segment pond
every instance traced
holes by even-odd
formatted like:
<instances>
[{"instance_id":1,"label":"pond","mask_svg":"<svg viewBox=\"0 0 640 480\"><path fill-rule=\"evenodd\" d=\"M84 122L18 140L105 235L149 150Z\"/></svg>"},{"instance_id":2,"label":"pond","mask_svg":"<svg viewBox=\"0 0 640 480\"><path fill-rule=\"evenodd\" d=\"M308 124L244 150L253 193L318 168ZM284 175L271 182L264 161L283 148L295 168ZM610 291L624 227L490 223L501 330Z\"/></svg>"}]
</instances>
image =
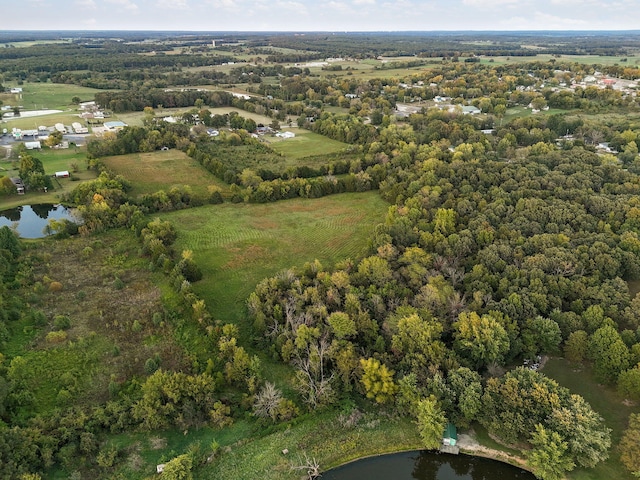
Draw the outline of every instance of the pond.
<instances>
[{"instance_id":1,"label":"pond","mask_svg":"<svg viewBox=\"0 0 640 480\"><path fill-rule=\"evenodd\" d=\"M42 238L46 236L45 229L50 219L54 219L58 220L65 219L78 223L78 219L74 215L73 210L67 208L61 205L49 204L38 204L36 205L28 205L6 210L0 211L0 227L5 226L12 228L15 226L16 231L21 238L29 239Z\"/></svg>"},{"instance_id":2,"label":"pond","mask_svg":"<svg viewBox=\"0 0 640 480\"><path fill-rule=\"evenodd\" d=\"M454 455L430 451L411 451L387 455L366 458L323 473L322 480L451 480L535 480L535 476L529 472L508 464L484 458L465 455Z\"/></svg>"}]
</instances>

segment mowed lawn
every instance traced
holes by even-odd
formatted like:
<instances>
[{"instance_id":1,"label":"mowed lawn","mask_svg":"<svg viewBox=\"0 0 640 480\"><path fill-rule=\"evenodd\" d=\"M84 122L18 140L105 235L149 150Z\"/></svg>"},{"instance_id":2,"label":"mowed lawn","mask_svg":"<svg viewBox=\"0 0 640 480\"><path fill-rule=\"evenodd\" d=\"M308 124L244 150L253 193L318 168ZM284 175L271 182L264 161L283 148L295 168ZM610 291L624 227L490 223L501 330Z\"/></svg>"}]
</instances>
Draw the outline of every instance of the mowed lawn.
<instances>
[{"instance_id":1,"label":"mowed lawn","mask_svg":"<svg viewBox=\"0 0 640 480\"><path fill-rule=\"evenodd\" d=\"M208 185L216 185L224 187L223 183L218 180L197 162L179 150L171 150L106 157L102 159L109 168L132 183L133 189L131 193L133 196L151 193L161 190L167 191L174 186L183 185L190 185L195 193L206 194Z\"/></svg>"},{"instance_id":2,"label":"mowed lawn","mask_svg":"<svg viewBox=\"0 0 640 480\"><path fill-rule=\"evenodd\" d=\"M342 259L359 257L365 253L375 225L383 221L388 206L375 191L335 195L316 199L297 199L268 204L231 204L213 205L164 214L162 218L170 221L178 229L177 250L193 250L195 260L202 270L205 278L194 285L195 291L205 299L214 318L227 322L241 322L245 312L245 302L259 281L288 268L302 266L317 259L327 268Z\"/></svg>"},{"instance_id":3,"label":"mowed lawn","mask_svg":"<svg viewBox=\"0 0 640 480\"><path fill-rule=\"evenodd\" d=\"M22 99L19 100L21 105L27 110L36 109L59 109L64 110L68 108L75 108L72 102L72 97L78 97L83 101L94 101L95 93L101 91L97 89L73 85L49 83L24 83L21 87L23 88Z\"/></svg>"},{"instance_id":4,"label":"mowed lawn","mask_svg":"<svg viewBox=\"0 0 640 480\"><path fill-rule=\"evenodd\" d=\"M569 478L577 480L629 479L633 478L620 462L617 447L623 432L627 426L628 418L631 413L640 413L640 406L629 404L615 392L614 388L599 384L593 377L589 369L579 364L573 364L563 359L556 358L548 360L541 372L555 380L561 385L567 388L573 393L581 395L604 419L607 426L612 429L612 446L609 459L599 464L593 469L577 469L569 474Z\"/></svg>"},{"instance_id":5,"label":"mowed lawn","mask_svg":"<svg viewBox=\"0 0 640 480\"><path fill-rule=\"evenodd\" d=\"M290 129L297 135L293 138L284 139L277 137L264 137L269 143L271 148L277 152L282 154L289 159L297 160L310 156L332 154L344 150L350 146L345 143L331 139L322 135L314 133L304 129Z\"/></svg>"}]
</instances>

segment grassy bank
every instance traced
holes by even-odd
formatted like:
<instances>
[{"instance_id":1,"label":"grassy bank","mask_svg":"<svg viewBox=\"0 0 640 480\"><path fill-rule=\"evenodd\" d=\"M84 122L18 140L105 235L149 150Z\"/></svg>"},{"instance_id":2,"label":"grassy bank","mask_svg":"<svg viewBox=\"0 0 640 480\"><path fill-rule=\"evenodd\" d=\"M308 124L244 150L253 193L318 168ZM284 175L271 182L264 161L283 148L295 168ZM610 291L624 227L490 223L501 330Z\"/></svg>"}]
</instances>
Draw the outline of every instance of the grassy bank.
<instances>
[{"instance_id":1,"label":"grassy bank","mask_svg":"<svg viewBox=\"0 0 640 480\"><path fill-rule=\"evenodd\" d=\"M355 427L348 428L341 425L338 412L328 412L308 417L302 422L290 428L281 429L263 437L232 446L210 465L204 466L198 471L196 478L204 480L253 480L266 477L271 480L290 480L302 478L301 472L292 470L290 466L302 464L306 455L317 460L321 470L326 470L353 460L367 456L421 448L421 442L414 423L407 419L395 419L374 413L367 414ZM290 451L285 455L281 452L285 449Z\"/></svg>"}]
</instances>

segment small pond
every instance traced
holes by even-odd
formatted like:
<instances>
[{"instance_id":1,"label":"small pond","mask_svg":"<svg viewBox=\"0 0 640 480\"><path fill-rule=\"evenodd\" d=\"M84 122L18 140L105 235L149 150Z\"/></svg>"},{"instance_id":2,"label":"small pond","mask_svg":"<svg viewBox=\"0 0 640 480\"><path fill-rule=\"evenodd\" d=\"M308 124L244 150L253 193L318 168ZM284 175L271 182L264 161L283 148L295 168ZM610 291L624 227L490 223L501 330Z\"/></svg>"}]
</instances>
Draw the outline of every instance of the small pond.
<instances>
[{"instance_id":1,"label":"small pond","mask_svg":"<svg viewBox=\"0 0 640 480\"><path fill-rule=\"evenodd\" d=\"M453 455L430 451L413 451L366 458L323 473L322 480L471 480L535 480L534 475L517 467L490 459L465 455Z\"/></svg>"},{"instance_id":2,"label":"small pond","mask_svg":"<svg viewBox=\"0 0 640 480\"><path fill-rule=\"evenodd\" d=\"M16 231L21 238L30 239L46 237L45 229L50 219L66 219L78 223L78 219L74 215L74 211L61 205L49 204L38 204L36 205L28 205L6 210L0 211L0 227L7 226L11 228L15 225Z\"/></svg>"}]
</instances>

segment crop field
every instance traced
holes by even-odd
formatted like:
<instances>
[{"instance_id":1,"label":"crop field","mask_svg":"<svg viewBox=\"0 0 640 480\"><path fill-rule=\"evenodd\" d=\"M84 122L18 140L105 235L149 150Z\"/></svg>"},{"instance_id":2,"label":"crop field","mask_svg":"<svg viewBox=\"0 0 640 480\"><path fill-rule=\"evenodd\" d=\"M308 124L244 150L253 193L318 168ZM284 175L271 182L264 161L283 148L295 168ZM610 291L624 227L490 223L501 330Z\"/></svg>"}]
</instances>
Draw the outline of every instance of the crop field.
<instances>
[{"instance_id":1,"label":"crop field","mask_svg":"<svg viewBox=\"0 0 640 480\"><path fill-rule=\"evenodd\" d=\"M294 138L284 139L277 137L264 137L270 144L272 149L290 159L296 160L315 155L325 155L339 152L347 149L349 145L303 129L290 129L297 135Z\"/></svg>"},{"instance_id":2,"label":"crop field","mask_svg":"<svg viewBox=\"0 0 640 480\"><path fill-rule=\"evenodd\" d=\"M602 385L596 381L588 368L582 365L572 364L566 360L558 358L549 360L545 365L543 373L556 381L561 385L582 396L604 419L608 427L613 429L612 434L612 446L610 458L591 469L577 469L569 474L569 478L579 480L598 480L607 478L626 479L632 478L621 464L616 447L627 424L628 418L631 413L640 413L640 406L630 404L618 395L613 388Z\"/></svg>"},{"instance_id":3,"label":"crop field","mask_svg":"<svg viewBox=\"0 0 640 480\"><path fill-rule=\"evenodd\" d=\"M172 186L183 185L190 185L195 193L203 194L207 192L207 186L212 185L225 186L195 161L179 150L172 150L114 156L102 159L107 166L116 173L121 175L133 184L132 195L140 195L161 190L168 191Z\"/></svg>"},{"instance_id":4,"label":"crop field","mask_svg":"<svg viewBox=\"0 0 640 480\"><path fill-rule=\"evenodd\" d=\"M366 253L367 243L375 225L382 221L388 206L375 192L336 195L315 199L300 199L284 201L273 204L227 204L202 207L170 213L161 216L176 226L179 232L176 248L180 250L192 250L196 261L204 273L204 279L194 285L194 290L206 300L214 318L226 321L240 322L244 314L245 301L259 281L284 269L302 266L317 259L328 268L341 259L358 257Z\"/></svg>"}]
</instances>

